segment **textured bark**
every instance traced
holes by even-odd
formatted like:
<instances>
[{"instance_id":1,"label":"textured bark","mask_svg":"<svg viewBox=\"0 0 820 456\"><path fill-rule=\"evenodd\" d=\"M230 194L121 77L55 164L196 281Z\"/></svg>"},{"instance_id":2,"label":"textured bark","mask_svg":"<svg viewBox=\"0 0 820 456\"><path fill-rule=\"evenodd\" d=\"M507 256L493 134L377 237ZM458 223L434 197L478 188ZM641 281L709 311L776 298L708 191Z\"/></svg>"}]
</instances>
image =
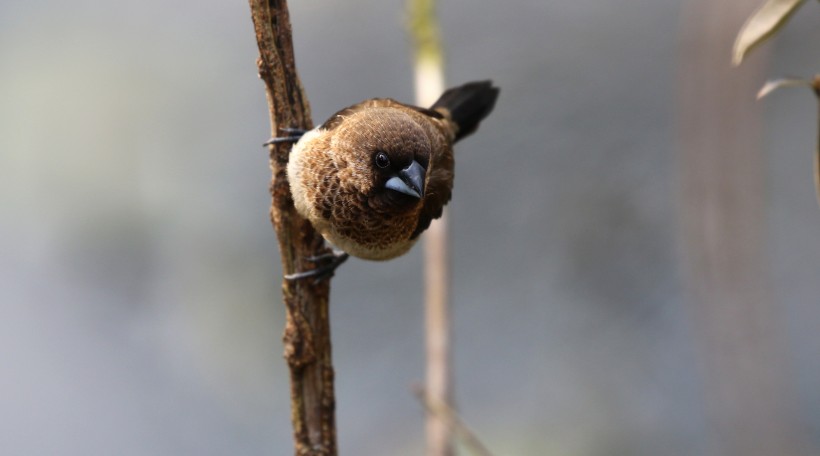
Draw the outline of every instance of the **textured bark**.
<instances>
[{"instance_id":1,"label":"textured bark","mask_svg":"<svg viewBox=\"0 0 820 456\"><path fill-rule=\"evenodd\" d=\"M296 455L328 456L337 455L336 442L334 376L332 364L328 307L329 279L315 284L313 280L284 281L282 286L287 318L284 334L284 355L290 369L292 422ZM273 136L279 136L281 127L311 129L312 125L309 105L295 68L290 21L286 0L249 0L260 56L257 63L260 78L264 81L270 110L271 130ZM270 162L272 177L270 191L272 196L271 219L279 241L283 273L287 274L310 269L315 266L304 259L324 252L323 240L308 221L299 216L293 206L286 173L290 143L270 146Z\"/></svg>"},{"instance_id":2,"label":"textured bark","mask_svg":"<svg viewBox=\"0 0 820 456\"><path fill-rule=\"evenodd\" d=\"M719 454L726 456L789 456L806 454L787 377L786 335L770 289L765 250L765 162L761 145L762 116L753 96L763 80L764 53L760 52L738 69L731 68L729 62L733 35L760 0L721 2L694 0L687 5L684 16L680 75L682 154L680 159L682 192L681 214L689 295L693 301L694 327L705 369L707 406Z\"/></svg>"}]
</instances>

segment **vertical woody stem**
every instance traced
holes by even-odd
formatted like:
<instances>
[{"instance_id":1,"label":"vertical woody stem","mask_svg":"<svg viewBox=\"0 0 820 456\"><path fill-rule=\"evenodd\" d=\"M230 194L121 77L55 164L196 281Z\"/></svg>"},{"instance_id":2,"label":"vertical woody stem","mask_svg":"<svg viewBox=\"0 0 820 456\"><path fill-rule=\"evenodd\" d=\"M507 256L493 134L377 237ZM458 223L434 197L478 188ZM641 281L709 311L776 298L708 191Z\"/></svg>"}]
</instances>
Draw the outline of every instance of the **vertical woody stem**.
<instances>
[{"instance_id":1,"label":"vertical woody stem","mask_svg":"<svg viewBox=\"0 0 820 456\"><path fill-rule=\"evenodd\" d=\"M332 365L328 306L329 280L320 282L283 280L283 295L286 308L286 325L284 333L284 355L290 369L291 395L291 412L296 456L333 456L337 455L335 420L334 373ZM312 128L309 105L295 68L290 20L286 0L249 0L260 56L257 62L260 77L265 83L267 99L269 105L272 136L279 136L280 127ZM271 219L278 238L284 274L292 273L310 268L302 259L323 252L323 238L295 211L289 190L286 171L290 144L279 144L270 146L270 163L272 174L271 192L272 198Z\"/></svg>"}]
</instances>

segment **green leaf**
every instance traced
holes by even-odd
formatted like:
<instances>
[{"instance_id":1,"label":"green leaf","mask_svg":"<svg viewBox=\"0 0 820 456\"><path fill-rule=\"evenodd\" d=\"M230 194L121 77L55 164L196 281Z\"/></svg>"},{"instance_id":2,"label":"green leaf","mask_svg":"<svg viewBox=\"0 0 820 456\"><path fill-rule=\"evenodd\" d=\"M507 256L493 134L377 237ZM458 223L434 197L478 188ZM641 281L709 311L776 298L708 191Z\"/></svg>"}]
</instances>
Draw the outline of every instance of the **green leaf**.
<instances>
[{"instance_id":1,"label":"green leaf","mask_svg":"<svg viewBox=\"0 0 820 456\"><path fill-rule=\"evenodd\" d=\"M783 26L789 18L806 0L767 0L746 22L741 29L734 44L732 59L732 63L736 66L740 64L749 51L764 41Z\"/></svg>"}]
</instances>

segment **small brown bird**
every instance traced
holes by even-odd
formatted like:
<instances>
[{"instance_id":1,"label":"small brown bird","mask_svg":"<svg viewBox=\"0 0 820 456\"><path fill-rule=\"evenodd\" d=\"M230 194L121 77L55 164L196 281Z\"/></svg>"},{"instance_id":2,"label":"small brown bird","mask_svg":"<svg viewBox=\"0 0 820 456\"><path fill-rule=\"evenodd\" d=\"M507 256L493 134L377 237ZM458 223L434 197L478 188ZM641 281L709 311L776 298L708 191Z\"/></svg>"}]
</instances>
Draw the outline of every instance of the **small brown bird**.
<instances>
[{"instance_id":1,"label":"small brown bird","mask_svg":"<svg viewBox=\"0 0 820 456\"><path fill-rule=\"evenodd\" d=\"M451 198L454 165L453 144L476 130L479 124L492 110L499 92L489 81L468 83L448 90L428 109L408 105L389 99L370 99L339 111L323 124L310 131L286 130L299 135L273 139L267 143L297 141L290 154L287 172L295 208L334 246L344 252L336 255L330 265L289 276L294 279L330 273L350 255L370 260L387 260L406 253L435 218L440 218L444 206Z\"/></svg>"}]
</instances>

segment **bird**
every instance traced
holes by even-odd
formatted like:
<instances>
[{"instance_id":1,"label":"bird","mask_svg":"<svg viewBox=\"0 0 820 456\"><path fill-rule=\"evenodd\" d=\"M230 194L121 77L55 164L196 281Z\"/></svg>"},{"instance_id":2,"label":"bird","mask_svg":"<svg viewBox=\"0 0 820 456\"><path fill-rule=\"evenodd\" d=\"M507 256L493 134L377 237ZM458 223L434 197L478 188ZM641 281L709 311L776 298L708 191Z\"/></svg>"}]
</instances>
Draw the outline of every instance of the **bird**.
<instances>
[{"instance_id":1,"label":"bird","mask_svg":"<svg viewBox=\"0 0 820 456\"><path fill-rule=\"evenodd\" d=\"M388 260L406 253L435 219L441 217L444 206L451 200L454 175L453 145L476 130L493 109L500 90L489 81L475 81L446 90L429 109L402 103L390 98L369 99L340 110L319 126L308 131L291 128L281 129L290 135L273 138L264 144L293 142L287 166L287 175L295 210L307 219L332 247L333 253L309 258L314 264L330 259L327 264L311 270L288 275L288 279L332 276L335 269L351 255L362 259L378 261Z\"/></svg>"}]
</instances>

